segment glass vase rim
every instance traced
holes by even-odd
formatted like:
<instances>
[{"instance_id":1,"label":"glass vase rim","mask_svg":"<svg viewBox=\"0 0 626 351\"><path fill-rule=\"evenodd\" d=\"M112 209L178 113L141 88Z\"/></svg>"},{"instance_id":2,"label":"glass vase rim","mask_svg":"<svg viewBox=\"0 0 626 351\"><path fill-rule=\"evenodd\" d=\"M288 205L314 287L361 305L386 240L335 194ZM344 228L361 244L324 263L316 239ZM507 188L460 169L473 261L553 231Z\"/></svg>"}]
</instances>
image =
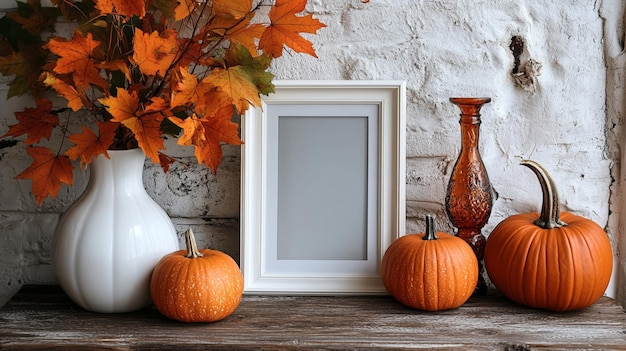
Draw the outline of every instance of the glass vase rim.
<instances>
[{"instance_id":1,"label":"glass vase rim","mask_svg":"<svg viewBox=\"0 0 626 351\"><path fill-rule=\"evenodd\" d=\"M489 97L451 97L450 96L449 101L455 104L467 104L474 105L483 104L491 102L492 99Z\"/></svg>"}]
</instances>

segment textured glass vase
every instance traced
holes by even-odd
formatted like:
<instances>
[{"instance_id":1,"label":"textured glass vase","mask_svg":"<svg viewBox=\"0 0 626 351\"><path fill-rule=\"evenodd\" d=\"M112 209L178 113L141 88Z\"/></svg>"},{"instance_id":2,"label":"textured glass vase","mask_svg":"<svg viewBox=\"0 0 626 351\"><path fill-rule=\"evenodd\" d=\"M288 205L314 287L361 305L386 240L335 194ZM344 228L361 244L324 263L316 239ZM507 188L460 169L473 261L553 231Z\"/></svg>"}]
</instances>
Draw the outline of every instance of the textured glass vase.
<instances>
[{"instance_id":1,"label":"textured glass vase","mask_svg":"<svg viewBox=\"0 0 626 351\"><path fill-rule=\"evenodd\" d=\"M479 152L480 110L483 104L490 102L491 98L451 98L450 101L459 107L461 111L460 117L461 149L450 178L446 194L446 211L451 222L458 230L457 235L470 244L479 262L479 277L475 294L486 293L487 288L483 275L483 261L484 247L486 240L480 231L487 222L492 211L494 193L485 167Z\"/></svg>"},{"instance_id":2,"label":"textured glass vase","mask_svg":"<svg viewBox=\"0 0 626 351\"><path fill-rule=\"evenodd\" d=\"M53 265L62 288L75 303L90 311L111 313L128 312L140 309L150 304L150 279L153 268L163 256L178 249L178 242L174 226L164 210L149 196L144 187L142 178L145 155L139 148L134 150L108 151L110 159L100 155L90 164L90 180L84 193L62 216L56 228L53 246Z\"/></svg>"}]
</instances>

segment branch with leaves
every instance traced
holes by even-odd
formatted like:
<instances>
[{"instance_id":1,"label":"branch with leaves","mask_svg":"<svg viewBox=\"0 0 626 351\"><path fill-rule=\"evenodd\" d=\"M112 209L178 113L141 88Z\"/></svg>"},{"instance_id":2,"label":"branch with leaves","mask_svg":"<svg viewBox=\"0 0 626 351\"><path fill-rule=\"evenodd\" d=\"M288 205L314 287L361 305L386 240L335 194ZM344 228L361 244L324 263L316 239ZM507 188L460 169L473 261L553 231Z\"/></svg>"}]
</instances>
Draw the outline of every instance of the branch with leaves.
<instances>
[{"instance_id":1,"label":"branch with leaves","mask_svg":"<svg viewBox=\"0 0 626 351\"><path fill-rule=\"evenodd\" d=\"M26 0L0 19L0 74L11 77L7 98L31 93L36 105L15 113L17 124L11 125L0 141L18 139L27 145L27 152L34 162L16 178L32 180L32 193L40 205L47 196L55 197L63 183L71 186L75 160L85 167L98 155L108 156L107 150L141 147L147 157L167 171L174 158L165 154L164 138L170 135L176 137L179 145L192 146L197 160L215 172L222 160L222 143L241 144L237 124L232 122L233 116L243 114L251 105L260 106L260 96L272 93L274 88L269 67L273 59L280 57L285 49L317 57L312 44L301 33L314 34L325 25L310 14L304 14L306 0L51 0L52 6L42 6L40 0ZM55 30L59 21L76 27L70 37L59 36ZM42 142L49 139L56 130L61 134L61 145L53 149ZM67 120L85 118L80 131L70 132ZM66 105L55 108L49 97L52 91L67 101ZM86 119L98 122L89 124Z\"/></svg>"}]
</instances>

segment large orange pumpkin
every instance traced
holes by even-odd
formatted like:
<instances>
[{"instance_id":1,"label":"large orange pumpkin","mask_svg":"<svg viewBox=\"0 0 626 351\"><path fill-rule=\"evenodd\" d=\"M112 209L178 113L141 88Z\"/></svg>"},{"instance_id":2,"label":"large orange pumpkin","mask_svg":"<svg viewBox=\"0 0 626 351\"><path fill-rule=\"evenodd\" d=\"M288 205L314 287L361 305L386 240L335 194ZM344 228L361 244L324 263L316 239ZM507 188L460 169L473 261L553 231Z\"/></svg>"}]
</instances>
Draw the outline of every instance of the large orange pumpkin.
<instances>
[{"instance_id":1,"label":"large orange pumpkin","mask_svg":"<svg viewBox=\"0 0 626 351\"><path fill-rule=\"evenodd\" d=\"M485 247L484 258L485 268L493 284L506 296L513 301L531 307L557 311L579 310L589 306L599 299L606 290L611 276L613 263L611 244L603 229L593 221L567 212L560 213L558 196L554 182L546 170L536 162L527 160L520 163L530 168L538 177L543 193L543 201L541 213L532 212L510 216L497 225L488 237Z\"/></svg>"},{"instance_id":2,"label":"large orange pumpkin","mask_svg":"<svg viewBox=\"0 0 626 351\"><path fill-rule=\"evenodd\" d=\"M381 266L381 273L384 285L391 296L406 306L427 311L436 311L457 308L467 301L474 291L478 280L478 261L471 247L463 239L447 233L434 231L434 218L429 215L426 219L426 233L409 234L399 238L391 244L384 254Z\"/></svg>"},{"instance_id":3,"label":"large orange pumpkin","mask_svg":"<svg viewBox=\"0 0 626 351\"><path fill-rule=\"evenodd\" d=\"M214 322L225 318L234 312L241 300L243 291L243 278L239 267L231 257L220 251L206 249L198 250L193 233L190 229L185 232L187 250L180 250L167 255L160 260L153 272L151 282L151 296L157 310L167 317L173 319L186 322Z\"/></svg>"}]
</instances>

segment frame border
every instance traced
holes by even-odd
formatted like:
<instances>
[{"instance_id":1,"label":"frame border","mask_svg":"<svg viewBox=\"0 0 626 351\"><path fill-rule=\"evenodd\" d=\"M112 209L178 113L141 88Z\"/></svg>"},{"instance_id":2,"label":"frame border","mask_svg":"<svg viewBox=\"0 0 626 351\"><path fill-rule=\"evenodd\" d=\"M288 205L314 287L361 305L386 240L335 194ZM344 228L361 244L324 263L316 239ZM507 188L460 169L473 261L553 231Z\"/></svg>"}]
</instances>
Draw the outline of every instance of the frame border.
<instances>
[{"instance_id":1,"label":"frame border","mask_svg":"<svg viewBox=\"0 0 626 351\"><path fill-rule=\"evenodd\" d=\"M267 154L267 105L284 103L291 104L379 104L378 187L378 251L377 263L379 272L382 256L390 244L405 233L406 217L405 173L406 161L406 82L393 80L307 80L301 81L275 80L275 94L262 97L261 108L250 108L241 119L243 145L241 152L241 193L240 262L244 280L244 294L284 294L309 295L332 294L385 294L386 290L380 276L348 274L338 275L329 272L321 274L289 275L265 272L263 266L263 256L267 251L264 246L266 213L264 205L267 195L267 181L266 166L268 158L278 156Z\"/></svg>"}]
</instances>

